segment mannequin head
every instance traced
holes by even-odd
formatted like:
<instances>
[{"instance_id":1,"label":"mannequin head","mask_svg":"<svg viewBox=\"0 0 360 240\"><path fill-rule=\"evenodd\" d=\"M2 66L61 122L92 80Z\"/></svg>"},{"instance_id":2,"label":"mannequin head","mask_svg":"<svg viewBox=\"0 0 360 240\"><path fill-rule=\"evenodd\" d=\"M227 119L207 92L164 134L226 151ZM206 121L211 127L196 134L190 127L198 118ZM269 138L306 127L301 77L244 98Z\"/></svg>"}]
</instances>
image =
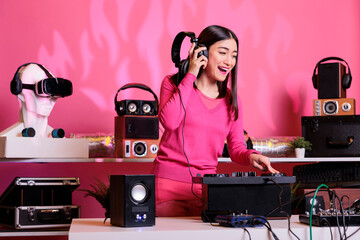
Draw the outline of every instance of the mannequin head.
<instances>
[{"instance_id":1,"label":"mannequin head","mask_svg":"<svg viewBox=\"0 0 360 240\"><path fill-rule=\"evenodd\" d=\"M38 96L33 90L27 89L22 89L22 91L17 95L20 106L20 117L19 121L23 121L26 127L31 127L30 125L40 119L47 118L50 114L55 104L57 98L51 97L46 97ZM19 70L19 78L23 84L35 84L41 80L47 78L46 74L37 64L31 64Z\"/></svg>"}]
</instances>

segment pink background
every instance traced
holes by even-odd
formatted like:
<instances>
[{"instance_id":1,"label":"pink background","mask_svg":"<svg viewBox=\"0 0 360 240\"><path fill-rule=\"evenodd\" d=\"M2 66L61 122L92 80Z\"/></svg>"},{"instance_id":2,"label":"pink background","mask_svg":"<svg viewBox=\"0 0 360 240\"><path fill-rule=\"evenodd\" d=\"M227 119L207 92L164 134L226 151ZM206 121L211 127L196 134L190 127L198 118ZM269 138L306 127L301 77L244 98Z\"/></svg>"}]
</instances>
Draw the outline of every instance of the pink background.
<instances>
[{"instance_id":1,"label":"pink background","mask_svg":"<svg viewBox=\"0 0 360 240\"><path fill-rule=\"evenodd\" d=\"M252 0L182 0L155 0L151 1L121 0L114 1L96 0L13 0L0 2L0 132L18 121L18 103L15 96L10 93L9 84L16 70L21 64L32 61L44 64L54 75L72 80L75 93L70 97L58 100L48 120L52 127L65 129L67 136L71 133L93 134L97 133L112 134L114 129L114 97L117 90L125 84L140 82L149 85L158 96L161 82L165 75L176 71L170 57L170 49L175 35L181 31L193 31L198 35L204 27L214 24L223 25L233 30L239 38L239 57L238 92L243 101L244 125L250 136L259 137L301 135L301 116L312 116L312 100L317 98L317 92L312 85L311 78L316 63L323 58L330 56L341 57L349 63L353 77L352 87L346 92L348 97L358 99L360 95L359 77L360 57L360 0L315 0L292 1L274 0L270 1ZM94 176L106 181L106 174L123 173L121 163L91 163L85 167L81 163L67 164L5 163L0 166L2 174L1 192L15 175L41 176L80 176L83 188L94 182ZM101 217L103 213L94 199L83 199L83 193L77 191L74 202L83 205L83 217ZM152 94L136 89L120 91L118 99L152 99ZM144 166L141 171L138 166L128 169L126 173L149 172L150 167ZM280 171L290 170L278 165Z\"/></svg>"},{"instance_id":2,"label":"pink background","mask_svg":"<svg viewBox=\"0 0 360 240\"><path fill-rule=\"evenodd\" d=\"M223 25L233 30L239 38L239 76L238 91L244 106L244 126L251 136L259 137L301 135L301 116L312 115L312 100L317 98L317 91L312 87L311 76L317 62L324 57L333 56L341 57L349 63L353 77L353 83L346 96L357 99L360 94L359 83L357 79L360 60L360 2L355 0L340 1L334 0L274 1L234 0L210 1L176 1L158 0L148 1L122 0L114 1L88 0L66 1L44 0L14 0L0 2L0 78L0 131L18 121L18 104L15 96L10 93L9 84L18 66L27 62L34 61L46 65L54 75L72 80L74 87L74 94L70 97L58 100L49 118L50 125L55 128L63 128L67 134L74 133L112 133L114 128L113 119L116 114L114 107L114 95L123 84L140 82L149 85L158 96L161 82L165 75L176 71L170 57L170 51L173 39L178 32L185 30L194 32L198 35L203 28L212 24ZM152 99L152 94L136 89L120 91L119 100L133 98Z\"/></svg>"}]
</instances>

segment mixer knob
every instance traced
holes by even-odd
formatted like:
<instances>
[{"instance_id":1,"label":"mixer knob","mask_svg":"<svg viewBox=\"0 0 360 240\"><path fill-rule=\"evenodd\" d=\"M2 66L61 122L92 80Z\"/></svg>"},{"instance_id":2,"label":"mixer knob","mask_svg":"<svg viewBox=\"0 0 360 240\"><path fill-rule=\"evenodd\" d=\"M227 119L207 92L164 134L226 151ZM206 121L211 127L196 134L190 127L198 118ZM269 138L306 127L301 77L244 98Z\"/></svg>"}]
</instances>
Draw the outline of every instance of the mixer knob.
<instances>
[{"instance_id":1,"label":"mixer knob","mask_svg":"<svg viewBox=\"0 0 360 240\"><path fill-rule=\"evenodd\" d=\"M243 172L233 172L231 175L234 177L242 177L243 176Z\"/></svg>"},{"instance_id":2,"label":"mixer knob","mask_svg":"<svg viewBox=\"0 0 360 240\"><path fill-rule=\"evenodd\" d=\"M245 172L245 176L250 176L248 177L252 176L256 176L256 172Z\"/></svg>"}]
</instances>

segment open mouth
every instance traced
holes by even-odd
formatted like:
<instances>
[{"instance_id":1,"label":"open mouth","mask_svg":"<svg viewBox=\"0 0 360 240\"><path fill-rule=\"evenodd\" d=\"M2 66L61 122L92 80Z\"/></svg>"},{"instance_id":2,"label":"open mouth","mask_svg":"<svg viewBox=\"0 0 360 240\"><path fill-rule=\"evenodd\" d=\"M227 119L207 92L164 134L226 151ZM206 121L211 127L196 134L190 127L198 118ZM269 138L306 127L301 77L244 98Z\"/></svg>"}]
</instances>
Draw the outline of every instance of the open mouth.
<instances>
[{"instance_id":1,"label":"open mouth","mask_svg":"<svg viewBox=\"0 0 360 240\"><path fill-rule=\"evenodd\" d=\"M223 74L226 74L228 70L228 68L222 67L218 67L219 71Z\"/></svg>"}]
</instances>

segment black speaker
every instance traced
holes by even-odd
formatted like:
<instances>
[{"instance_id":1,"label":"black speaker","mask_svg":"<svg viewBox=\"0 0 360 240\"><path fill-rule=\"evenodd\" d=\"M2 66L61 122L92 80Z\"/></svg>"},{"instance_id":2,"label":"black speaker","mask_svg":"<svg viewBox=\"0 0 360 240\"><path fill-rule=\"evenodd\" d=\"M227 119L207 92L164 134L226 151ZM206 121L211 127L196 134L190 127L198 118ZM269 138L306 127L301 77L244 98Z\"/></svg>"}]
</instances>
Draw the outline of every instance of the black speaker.
<instances>
[{"instance_id":1,"label":"black speaker","mask_svg":"<svg viewBox=\"0 0 360 240\"><path fill-rule=\"evenodd\" d=\"M129 115L157 115L159 106L158 101L157 95L153 92L151 88L144 84L138 83L134 83L136 84L127 84L121 87L117 92L115 96L114 102L115 104L115 109L118 115L118 116ZM119 101L118 102L117 97L120 91L131 88L136 88L150 92L153 96L155 101L135 100L125 100Z\"/></svg>"},{"instance_id":2,"label":"black speaker","mask_svg":"<svg viewBox=\"0 0 360 240\"><path fill-rule=\"evenodd\" d=\"M126 115L122 116L115 116L115 139L159 139L159 121L157 116L129 116Z\"/></svg>"},{"instance_id":3,"label":"black speaker","mask_svg":"<svg viewBox=\"0 0 360 240\"><path fill-rule=\"evenodd\" d=\"M157 105L156 101L136 100L130 100L126 99L128 100L123 100L116 103L118 103L117 107L117 111L119 116L126 115L143 115L154 116L157 111Z\"/></svg>"},{"instance_id":4,"label":"black speaker","mask_svg":"<svg viewBox=\"0 0 360 240\"><path fill-rule=\"evenodd\" d=\"M350 67L346 61L340 58L336 57L328 57L321 60L317 63L315 68L313 72L312 80L314 88L318 90L318 99L341 98L346 98L346 89L350 88L352 79ZM346 68L341 62L344 62L348 68L348 72L346 74ZM323 63L328 61L339 61L339 62ZM318 69L318 73L316 75L316 69Z\"/></svg>"},{"instance_id":5,"label":"black speaker","mask_svg":"<svg viewBox=\"0 0 360 240\"><path fill-rule=\"evenodd\" d=\"M115 226L126 227L138 227L151 226L155 225L155 175L110 175L110 212L111 218L110 223Z\"/></svg>"}]
</instances>

